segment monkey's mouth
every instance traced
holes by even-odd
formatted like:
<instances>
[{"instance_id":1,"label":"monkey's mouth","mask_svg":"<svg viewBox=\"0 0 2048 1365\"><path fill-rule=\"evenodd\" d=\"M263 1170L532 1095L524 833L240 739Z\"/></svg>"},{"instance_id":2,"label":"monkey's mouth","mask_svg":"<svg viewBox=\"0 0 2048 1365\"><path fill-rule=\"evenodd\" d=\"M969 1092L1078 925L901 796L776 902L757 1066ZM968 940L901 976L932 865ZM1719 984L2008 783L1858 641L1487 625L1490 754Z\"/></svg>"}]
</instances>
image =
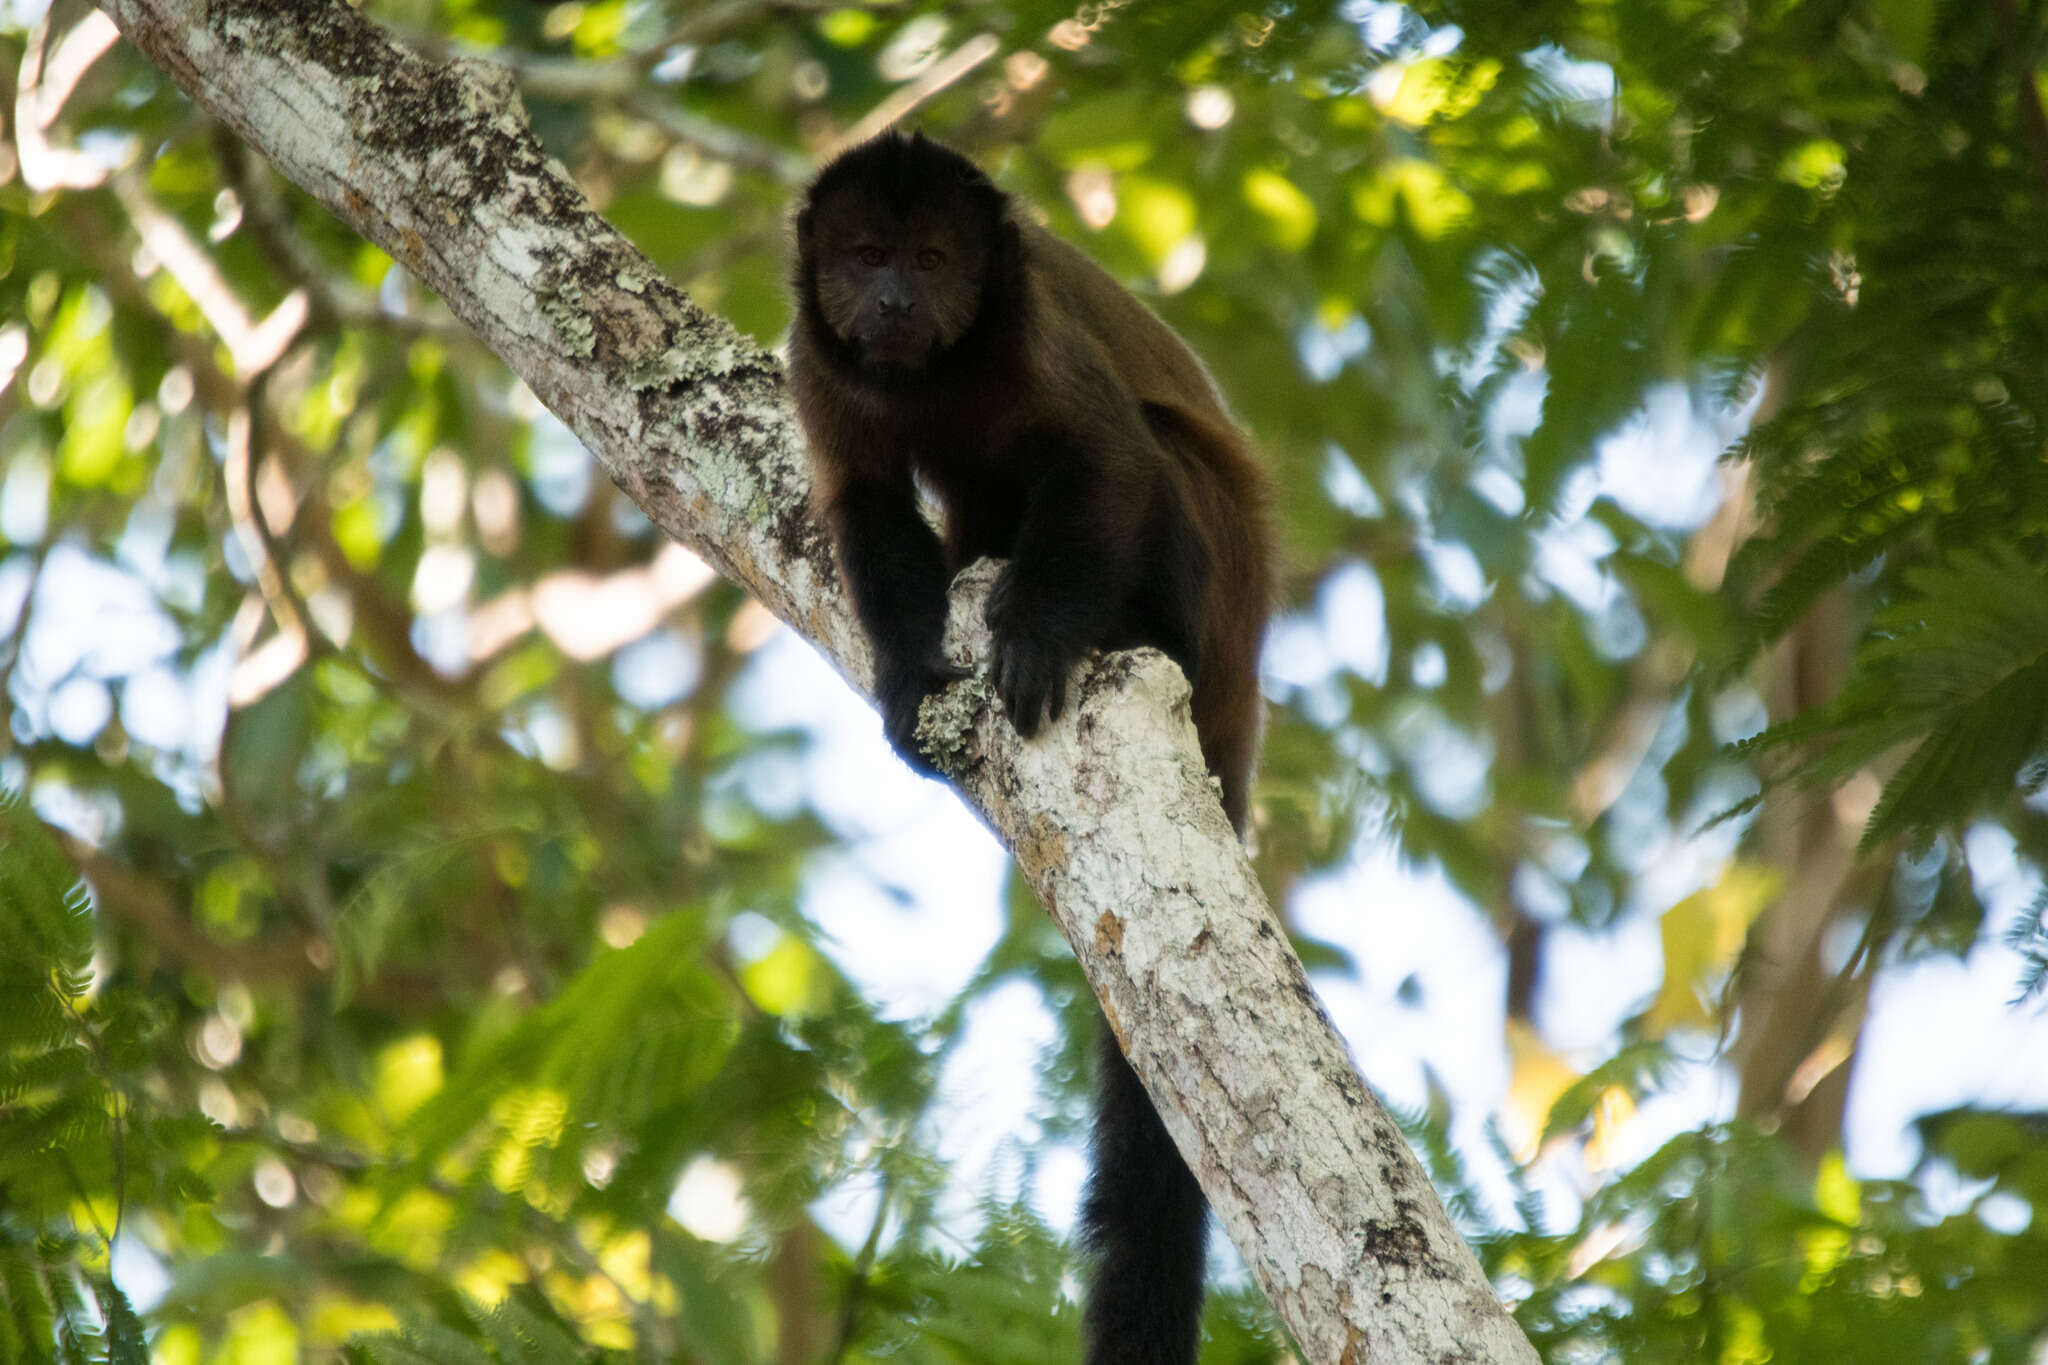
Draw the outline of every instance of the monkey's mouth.
<instances>
[{"instance_id":1,"label":"monkey's mouth","mask_svg":"<svg viewBox=\"0 0 2048 1365\"><path fill-rule=\"evenodd\" d=\"M863 363L873 367L898 370L922 368L928 364L937 340L928 328L896 325L886 325L873 328L859 340Z\"/></svg>"}]
</instances>

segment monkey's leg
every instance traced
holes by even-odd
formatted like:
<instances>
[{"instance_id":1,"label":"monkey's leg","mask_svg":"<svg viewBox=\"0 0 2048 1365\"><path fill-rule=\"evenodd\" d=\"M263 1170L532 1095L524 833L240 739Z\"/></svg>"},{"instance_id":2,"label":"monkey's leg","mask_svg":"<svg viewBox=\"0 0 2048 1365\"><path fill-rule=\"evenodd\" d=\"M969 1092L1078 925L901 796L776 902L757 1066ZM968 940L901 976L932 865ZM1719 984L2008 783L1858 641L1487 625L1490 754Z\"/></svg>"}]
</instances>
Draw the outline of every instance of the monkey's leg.
<instances>
[{"instance_id":1,"label":"monkey's leg","mask_svg":"<svg viewBox=\"0 0 2048 1365\"><path fill-rule=\"evenodd\" d=\"M876 657L876 695L891 746L913 767L926 772L936 771L916 747L915 736L919 702L935 687L958 675L941 653L949 580L939 539L922 516L906 480L902 487L877 479L863 479L842 488L828 509L842 570Z\"/></svg>"},{"instance_id":2,"label":"monkey's leg","mask_svg":"<svg viewBox=\"0 0 2048 1365\"><path fill-rule=\"evenodd\" d=\"M1082 449L1068 439L1041 437L1022 442L1016 458L1037 472L1008 564L991 592L985 614L994 637L992 680L1013 724L1027 738L1064 711L1068 679L1085 651L1109 643L1124 616L1135 582L1151 490L1138 459Z\"/></svg>"}]
</instances>

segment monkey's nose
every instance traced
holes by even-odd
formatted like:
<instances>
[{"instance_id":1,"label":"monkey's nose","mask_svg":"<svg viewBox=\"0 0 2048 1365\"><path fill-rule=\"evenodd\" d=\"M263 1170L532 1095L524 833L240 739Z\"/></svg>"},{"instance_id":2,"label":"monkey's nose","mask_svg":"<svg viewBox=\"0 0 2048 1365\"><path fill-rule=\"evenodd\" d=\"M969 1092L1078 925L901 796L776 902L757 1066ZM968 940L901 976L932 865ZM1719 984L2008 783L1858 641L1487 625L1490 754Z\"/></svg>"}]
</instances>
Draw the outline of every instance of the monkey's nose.
<instances>
[{"instance_id":1,"label":"monkey's nose","mask_svg":"<svg viewBox=\"0 0 2048 1365\"><path fill-rule=\"evenodd\" d=\"M902 293L894 291L886 291L878 297L878 309L885 316L908 315L914 311L915 300Z\"/></svg>"}]
</instances>

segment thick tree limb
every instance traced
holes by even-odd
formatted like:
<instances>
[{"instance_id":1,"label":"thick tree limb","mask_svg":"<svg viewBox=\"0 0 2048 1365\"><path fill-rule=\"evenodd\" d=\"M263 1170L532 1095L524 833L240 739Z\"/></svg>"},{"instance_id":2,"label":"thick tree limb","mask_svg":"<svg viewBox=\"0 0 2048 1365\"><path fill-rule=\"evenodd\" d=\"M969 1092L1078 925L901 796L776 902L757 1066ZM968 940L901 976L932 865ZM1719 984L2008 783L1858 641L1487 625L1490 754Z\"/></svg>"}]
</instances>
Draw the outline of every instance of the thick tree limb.
<instances>
[{"instance_id":1,"label":"thick tree limb","mask_svg":"<svg viewBox=\"0 0 2048 1365\"><path fill-rule=\"evenodd\" d=\"M1230 1234L1312 1362L1510 1362L1537 1358L1499 1302L1396 1128L1365 1087L1319 1005L1221 812L1195 746L1184 679L1160 655L1145 653L1104 658L1085 681L1081 704L1050 736L1022 745L975 682L960 684L926 714L965 795L1011 849L1071 942L1108 1015ZM340 0L102 0L127 37L253 147L426 282L588 445L612 477L665 532L692 547L825 651L850 678L868 678L869 655L842 594L828 546L806 506L807 479L778 364L674 289L601 218L530 137L507 71L474 61L437 65L398 49ZM955 586L955 650L980 661L982 572Z\"/></svg>"}]
</instances>

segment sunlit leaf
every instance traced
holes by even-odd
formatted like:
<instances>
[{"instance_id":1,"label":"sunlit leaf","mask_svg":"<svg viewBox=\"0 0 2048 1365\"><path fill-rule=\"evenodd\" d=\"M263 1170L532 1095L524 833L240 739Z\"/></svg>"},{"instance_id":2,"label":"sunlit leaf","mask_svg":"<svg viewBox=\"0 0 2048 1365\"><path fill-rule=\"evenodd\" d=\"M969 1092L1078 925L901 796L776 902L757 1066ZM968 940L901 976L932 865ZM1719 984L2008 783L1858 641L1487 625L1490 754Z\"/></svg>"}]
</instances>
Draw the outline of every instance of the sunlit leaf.
<instances>
[{"instance_id":1,"label":"sunlit leaf","mask_svg":"<svg viewBox=\"0 0 2048 1365\"><path fill-rule=\"evenodd\" d=\"M1784 879L1775 869L1746 862L1730 862L1717 883L1682 900L1664 912L1660 922L1665 976L1643 1024L1652 1036L1662 1036L1677 1028L1711 1028L1715 1025L1714 1002L1707 992L1717 977L1731 969L1752 923L1779 893Z\"/></svg>"},{"instance_id":2,"label":"sunlit leaf","mask_svg":"<svg viewBox=\"0 0 2048 1365\"><path fill-rule=\"evenodd\" d=\"M1310 241L1316 229L1317 211L1312 201L1290 181L1277 173L1262 169L1254 169L1246 174L1244 182L1245 200L1267 221L1269 231L1276 244L1287 250L1298 251Z\"/></svg>"}]
</instances>

